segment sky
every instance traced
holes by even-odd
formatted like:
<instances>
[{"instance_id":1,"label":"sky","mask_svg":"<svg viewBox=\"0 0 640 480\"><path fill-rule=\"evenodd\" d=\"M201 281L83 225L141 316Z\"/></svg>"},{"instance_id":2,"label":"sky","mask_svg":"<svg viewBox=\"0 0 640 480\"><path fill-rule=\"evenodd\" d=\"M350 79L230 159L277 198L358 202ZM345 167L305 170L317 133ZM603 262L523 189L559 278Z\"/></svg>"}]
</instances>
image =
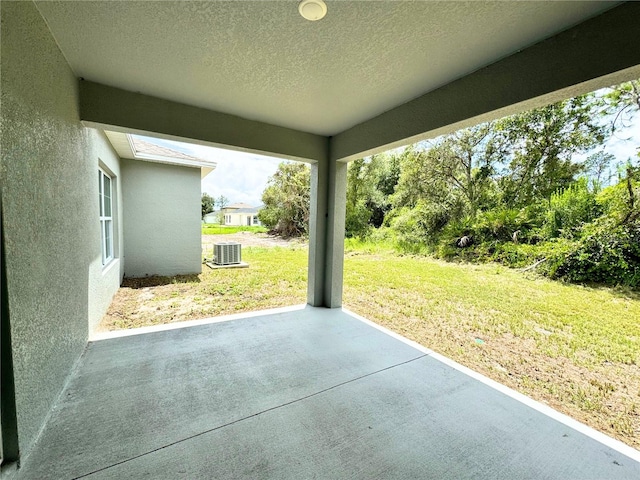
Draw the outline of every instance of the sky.
<instances>
[{"instance_id":1,"label":"sky","mask_svg":"<svg viewBox=\"0 0 640 480\"><path fill-rule=\"evenodd\" d=\"M636 114L631 124L626 128L621 129L608 139L608 140L605 144L605 151L615 156L617 160L625 161L629 158L637 158L637 149L640 145L640 115Z\"/></svg>"},{"instance_id":2,"label":"sky","mask_svg":"<svg viewBox=\"0 0 640 480\"><path fill-rule=\"evenodd\" d=\"M229 203L245 203L255 207L262 204L261 197L269 178L276 172L278 164L285 160L266 156L198 145L157 139L153 138L153 142L200 158L213 160L218 163L216 169L202 180L202 192L217 198L221 195L227 197ZM636 114L628 124L627 128L621 128L614 136L610 137L604 147L605 151L614 155L617 161L623 162L630 158L635 158L636 150L640 144L640 115Z\"/></svg>"}]
</instances>

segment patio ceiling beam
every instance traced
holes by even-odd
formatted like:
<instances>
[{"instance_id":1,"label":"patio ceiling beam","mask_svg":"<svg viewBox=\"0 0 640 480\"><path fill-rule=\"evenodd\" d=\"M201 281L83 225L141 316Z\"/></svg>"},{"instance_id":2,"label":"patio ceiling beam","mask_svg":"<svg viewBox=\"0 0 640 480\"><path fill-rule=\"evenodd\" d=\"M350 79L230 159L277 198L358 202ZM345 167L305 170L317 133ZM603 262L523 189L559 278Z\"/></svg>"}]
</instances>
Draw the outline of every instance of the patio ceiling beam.
<instances>
[{"instance_id":1,"label":"patio ceiling beam","mask_svg":"<svg viewBox=\"0 0 640 480\"><path fill-rule=\"evenodd\" d=\"M458 129L537 107L617 83L640 77L640 44L638 39L640 12L640 2L628 2L556 35L362 123L332 137L330 150L331 160L350 160L454 131Z\"/></svg>"},{"instance_id":2,"label":"patio ceiling beam","mask_svg":"<svg viewBox=\"0 0 640 480\"><path fill-rule=\"evenodd\" d=\"M187 140L206 145L223 147L244 151L254 152L288 159L306 161L324 161L328 156L328 141L326 137L244 118L128 91L89 81L79 80L79 100L80 118L85 126L102 128L110 130L145 134L177 140Z\"/></svg>"}]
</instances>

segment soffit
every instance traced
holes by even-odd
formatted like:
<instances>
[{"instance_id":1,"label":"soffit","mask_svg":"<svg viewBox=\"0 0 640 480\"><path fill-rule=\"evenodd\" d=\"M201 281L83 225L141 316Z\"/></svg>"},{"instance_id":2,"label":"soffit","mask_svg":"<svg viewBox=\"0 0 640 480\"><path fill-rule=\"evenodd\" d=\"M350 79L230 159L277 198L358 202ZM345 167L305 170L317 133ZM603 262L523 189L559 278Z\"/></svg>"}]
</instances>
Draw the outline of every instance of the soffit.
<instances>
[{"instance_id":1,"label":"soffit","mask_svg":"<svg viewBox=\"0 0 640 480\"><path fill-rule=\"evenodd\" d=\"M42 1L36 3L75 74L85 79L157 97L321 135L333 135L439 87L606 10L618 2L409 2L327 1L328 15L319 22L308 22L298 14L296 1L162 2L143 1L113 2Z\"/></svg>"}]
</instances>

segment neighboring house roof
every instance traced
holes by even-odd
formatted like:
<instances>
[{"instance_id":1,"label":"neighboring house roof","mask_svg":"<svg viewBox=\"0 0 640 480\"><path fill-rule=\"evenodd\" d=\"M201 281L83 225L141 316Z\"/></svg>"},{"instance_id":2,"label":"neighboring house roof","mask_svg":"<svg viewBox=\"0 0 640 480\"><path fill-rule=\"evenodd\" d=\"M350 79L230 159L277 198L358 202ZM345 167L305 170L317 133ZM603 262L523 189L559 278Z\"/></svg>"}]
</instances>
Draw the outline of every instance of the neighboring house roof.
<instances>
[{"instance_id":1,"label":"neighboring house roof","mask_svg":"<svg viewBox=\"0 0 640 480\"><path fill-rule=\"evenodd\" d=\"M231 204L225 207L224 206L224 210L233 209L245 209L247 208L251 209L255 207L245 203L234 203L236 204Z\"/></svg>"},{"instance_id":2,"label":"neighboring house roof","mask_svg":"<svg viewBox=\"0 0 640 480\"><path fill-rule=\"evenodd\" d=\"M221 210L228 214L242 213L247 214L256 214L265 206L261 205L256 207L249 205L245 203L237 203L226 206Z\"/></svg>"},{"instance_id":3,"label":"neighboring house roof","mask_svg":"<svg viewBox=\"0 0 640 480\"><path fill-rule=\"evenodd\" d=\"M217 166L216 162L209 160L196 157L165 146L158 145L148 141L138 136L119 132L105 131L110 142L120 157L130 159L148 161L183 166L192 167L201 169L201 178L203 178L214 170Z\"/></svg>"},{"instance_id":4,"label":"neighboring house roof","mask_svg":"<svg viewBox=\"0 0 640 480\"><path fill-rule=\"evenodd\" d=\"M230 213L239 213L252 214L256 214L259 212L260 208L256 207L253 207L249 208L243 208L237 209L232 212L227 212Z\"/></svg>"}]
</instances>

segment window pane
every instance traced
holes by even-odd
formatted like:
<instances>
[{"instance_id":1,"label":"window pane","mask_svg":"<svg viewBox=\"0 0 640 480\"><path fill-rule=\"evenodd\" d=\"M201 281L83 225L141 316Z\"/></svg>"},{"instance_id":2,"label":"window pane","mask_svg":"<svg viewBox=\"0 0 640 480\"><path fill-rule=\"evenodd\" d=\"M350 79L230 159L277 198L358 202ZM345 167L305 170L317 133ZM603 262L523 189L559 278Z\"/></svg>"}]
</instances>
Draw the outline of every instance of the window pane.
<instances>
[{"instance_id":1,"label":"window pane","mask_svg":"<svg viewBox=\"0 0 640 480\"><path fill-rule=\"evenodd\" d=\"M104 202L103 195L103 174L100 170L99 173L99 202L100 216L104 216L103 209L103 200Z\"/></svg>"},{"instance_id":2,"label":"window pane","mask_svg":"<svg viewBox=\"0 0 640 480\"><path fill-rule=\"evenodd\" d=\"M102 264L106 265L110 260L114 258L112 210L112 179L103 171L99 169L99 182L98 186L99 194L100 216L101 255L102 259Z\"/></svg>"},{"instance_id":3,"label":"window pane","mask_svg":"<svg viewBox=\"0 0 640 480\"><path fill-rule=\"evenodd\" d=\"M112 250L112 229L111 220L105 220L105 250L106 260L110 259L113 255Z\"/></svg>"},{"instance_id":4,"label":"window pane","mask_svg":"<svg viewBox=\"0 0 640 480\"><path fill-rule=\"evenodd\" d=\"M103 215L107 217L111 217L111 179L105 175L104 178L104 213Z\"/></svg>"},{"instance_id":5,"label":"window pane","mask_svg":"<svg viewBox=\"0 0 640 480\"><path fill-rule=\"evenodd\" d=\"M103 266L106 262L105 239L106 235L105 233L106 223L105 221L104 221L100 221L101 233L101 244L102 262Z\"/></svg>"}]
</instances>

